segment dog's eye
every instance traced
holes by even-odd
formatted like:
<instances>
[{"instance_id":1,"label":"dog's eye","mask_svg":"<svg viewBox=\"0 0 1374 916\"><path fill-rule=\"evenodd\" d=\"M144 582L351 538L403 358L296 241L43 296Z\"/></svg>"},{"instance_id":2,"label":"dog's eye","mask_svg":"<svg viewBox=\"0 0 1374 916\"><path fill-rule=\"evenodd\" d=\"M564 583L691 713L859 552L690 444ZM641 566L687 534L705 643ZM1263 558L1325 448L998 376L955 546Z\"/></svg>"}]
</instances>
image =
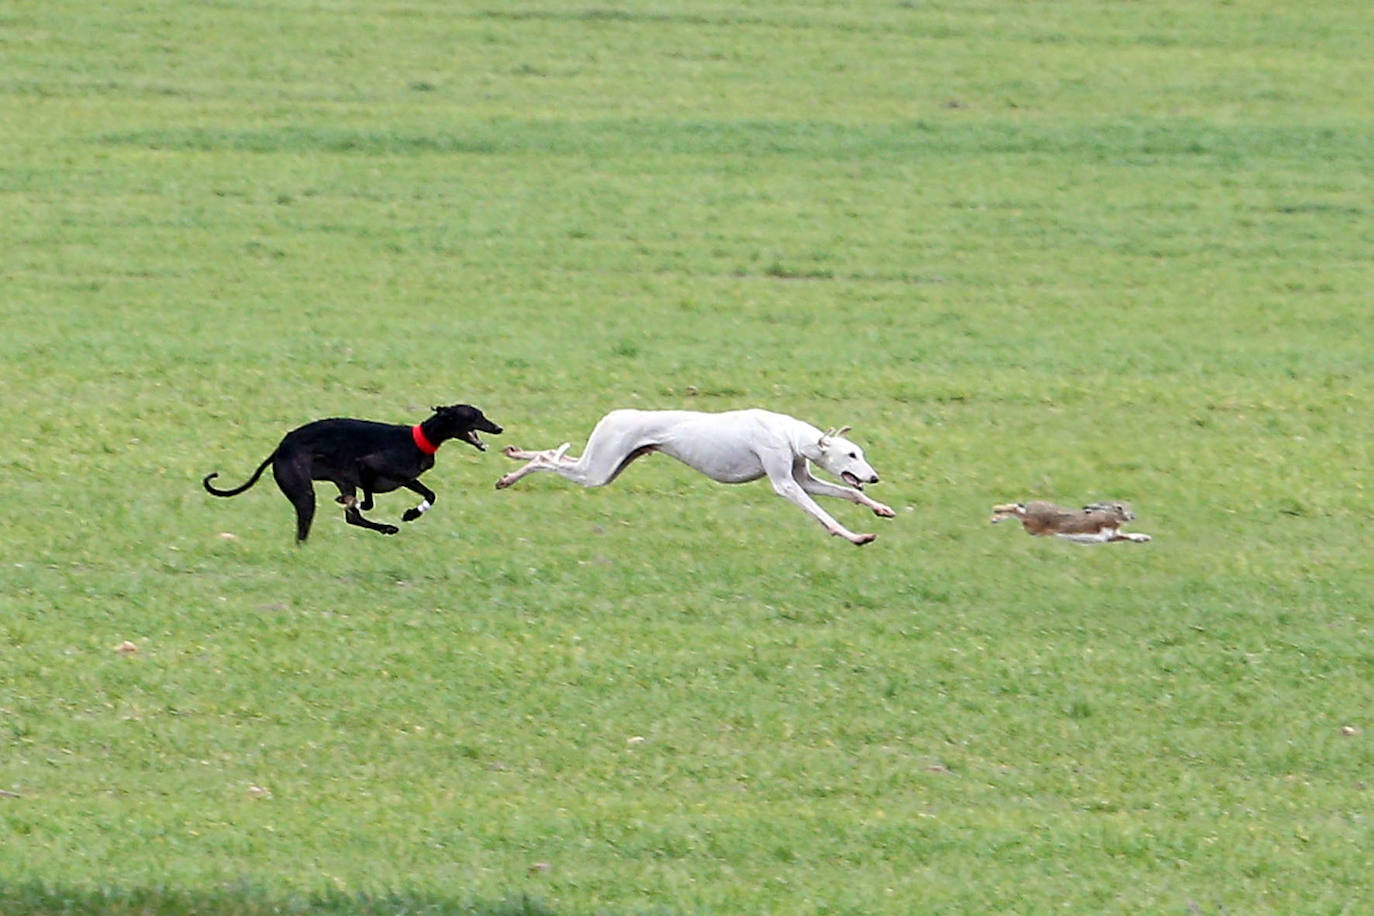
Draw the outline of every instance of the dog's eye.
<instances>
[{"instance_id":1,"label":"dog's eye","mask_svg":"<svg viewBox=\"0 0 1374 916\"><path fill-rule=\"evenodd\" d=\"M852 459L857 459L859 455L855 452L851 452L848 456Z\"/></svg>"}]
</instances>

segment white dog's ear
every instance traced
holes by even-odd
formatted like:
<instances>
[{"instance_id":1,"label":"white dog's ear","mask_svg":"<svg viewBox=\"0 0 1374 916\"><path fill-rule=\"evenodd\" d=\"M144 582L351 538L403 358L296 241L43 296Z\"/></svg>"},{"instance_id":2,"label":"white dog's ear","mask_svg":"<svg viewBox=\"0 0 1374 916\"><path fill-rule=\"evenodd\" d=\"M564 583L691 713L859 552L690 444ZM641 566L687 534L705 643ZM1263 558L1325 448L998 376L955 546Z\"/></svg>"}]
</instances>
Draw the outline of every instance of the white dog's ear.
<instances>
[{"instance_id":1,"label":"white dog's ear","mask_svg":"<svg viewBox=\"0 0 1374 916\"><path fill-rule=\"evenodd\" d=\"M835 431L834 430L832 434L835 436L842 436L853 429L851 426L844 426Z\"/></svg>"}]
</instances>

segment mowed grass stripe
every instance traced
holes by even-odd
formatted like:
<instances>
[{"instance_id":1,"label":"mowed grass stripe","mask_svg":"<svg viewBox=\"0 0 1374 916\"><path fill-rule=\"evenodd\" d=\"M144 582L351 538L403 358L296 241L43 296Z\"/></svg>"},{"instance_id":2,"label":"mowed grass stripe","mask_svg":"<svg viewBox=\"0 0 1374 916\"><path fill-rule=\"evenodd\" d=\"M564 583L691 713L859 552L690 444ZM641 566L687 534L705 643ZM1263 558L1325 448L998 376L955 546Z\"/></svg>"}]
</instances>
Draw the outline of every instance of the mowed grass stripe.
<instances>
[{"instance_id":1,"label":"mowed grass stripe","mask_svg":"<svg viewBox=\"0 0 1374 916\"><path fill-rule=\"evenodd\" d=\"M1198 121L1078 122L1050 126L981 120L969 126L921 121L877 125L813 122L697 122L632 120L620 122L547 121L478 123L451 131L423 133L298 126L264 129L218 128L181 128L105 133L93 142L177 151L276 153L355 153L363 155L589 155L635 158L650 155L796 156L809 160L857 160L894 157L1039 155L1070 156L1081 162L1116 162L1142 166L1194 157L1213 167L1308 159L1317 154L1328 164L1370 162L1374 157L1374 128L1325 126L1216 125Z\"/></svg>"}]
</instances>

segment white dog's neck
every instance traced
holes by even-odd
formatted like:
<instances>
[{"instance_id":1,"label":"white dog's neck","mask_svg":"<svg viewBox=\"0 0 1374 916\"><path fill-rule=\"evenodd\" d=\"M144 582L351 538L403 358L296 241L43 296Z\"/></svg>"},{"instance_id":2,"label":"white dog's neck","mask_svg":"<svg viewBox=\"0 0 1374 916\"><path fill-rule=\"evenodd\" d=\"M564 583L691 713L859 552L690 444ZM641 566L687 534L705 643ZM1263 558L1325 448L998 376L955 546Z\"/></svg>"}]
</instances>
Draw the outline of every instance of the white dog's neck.
<instances>
[{"instance_id":1,"label":"white dog's neck","mask_svg":"<svg viewBox=\"0 0 1374 916\"><path fill-rule=\"evenodd\" d=\"M799 421L799 428L795 430L792 439L796 453L813 463L821 463L823 456L821 444L824 435L821 430Z\"/></svg>"}]
</instances>

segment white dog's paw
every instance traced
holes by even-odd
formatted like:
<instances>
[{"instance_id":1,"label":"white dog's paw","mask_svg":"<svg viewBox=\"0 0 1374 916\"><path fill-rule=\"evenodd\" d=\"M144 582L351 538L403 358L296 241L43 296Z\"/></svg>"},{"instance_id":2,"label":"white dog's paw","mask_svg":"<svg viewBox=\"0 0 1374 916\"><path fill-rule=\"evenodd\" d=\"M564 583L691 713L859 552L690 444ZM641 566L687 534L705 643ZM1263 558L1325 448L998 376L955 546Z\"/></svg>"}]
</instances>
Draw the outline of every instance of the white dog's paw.
<instances>
[{"instance_id":1,"label":"white dog's paw","mask_svg":"<svg viewBox=\"0 0 1374 916\"><path fill-rule=\"evenodd\" d=\"M1124 536L1134 543L1144 543L1149 542L1153 539L1150 535L1141 533L1125 533Z\"/></svg>"},{"instance_id":2,"label":"white dog's paw","mask_svg":"<svg viewBox=\"0 0 1374 916\"><path fill-rule=\"evenodd\" d=\"M872 507L874 514L880 517L889 518L895 517L895 511L885 504L877 503Z\"/></svg>"}]
</instances>

